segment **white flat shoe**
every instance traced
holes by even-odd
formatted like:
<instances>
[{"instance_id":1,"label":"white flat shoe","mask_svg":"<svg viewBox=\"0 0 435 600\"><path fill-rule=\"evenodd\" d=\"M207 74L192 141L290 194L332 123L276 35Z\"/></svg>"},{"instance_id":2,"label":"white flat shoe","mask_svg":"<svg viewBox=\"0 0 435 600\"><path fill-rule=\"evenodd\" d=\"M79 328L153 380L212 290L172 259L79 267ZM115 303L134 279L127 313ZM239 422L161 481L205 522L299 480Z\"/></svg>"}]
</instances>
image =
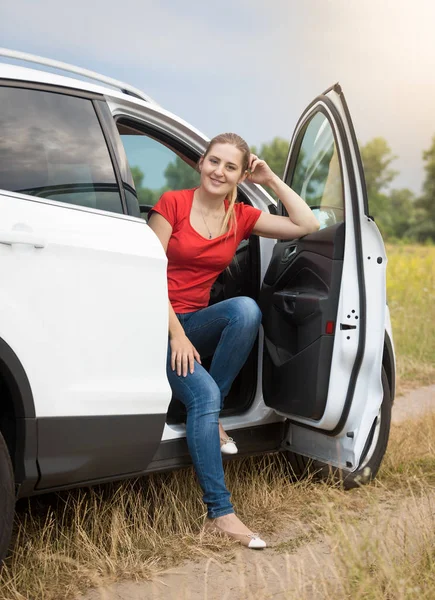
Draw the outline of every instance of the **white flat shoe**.
<instances>
[{"instance_id":1,"label":"white flat shoe","mask_svg":"<svg viewBox=\"0 0 435 600\"><path fill-rule=\"evenodd\" d=\"M224 454L233 455L238 453L238 449L233 439L229 437L228 437L224 439L221 439L221 453Z\"/></svg>"},{"instance_id":2,"label":"white flat shoe","mask_svg":"<svg viewBox=\"0 0 435 600\"><path fill-rule=\"evenodd\" d=\"M210 520L207 520L204 526L204 529L209 532L216 533L230 537L235 540L241 543L242 545L251 549L262 549L268 546L266 542L259 537L258 534L253 533L249 534L245 534L237 533L225 530L220 527L214 522Z\"/></svg>"},{"instance_id":3,"label":"white flat shoe","mask_svg":"<svg viewBox=\"0 0 435 600\"><path fill-rule=\"evenodd\" d=\"M257 534L251 534L253 535L249 536L251 538L249 542L247 547L253 549L261 549L267 547L267 545L265 541L260 538Z\"/></svg>"}]
</instances>

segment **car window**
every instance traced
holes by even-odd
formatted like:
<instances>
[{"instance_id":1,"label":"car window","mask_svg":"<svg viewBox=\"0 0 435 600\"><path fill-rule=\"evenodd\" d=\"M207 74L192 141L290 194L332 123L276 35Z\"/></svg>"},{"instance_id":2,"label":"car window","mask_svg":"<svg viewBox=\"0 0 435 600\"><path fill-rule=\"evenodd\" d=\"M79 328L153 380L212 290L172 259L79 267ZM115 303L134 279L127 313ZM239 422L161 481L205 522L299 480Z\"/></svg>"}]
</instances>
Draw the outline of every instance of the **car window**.
<instances>
[{"instance_id":1,"label":"car window","mask_svg":"<svg viewBox=\"0 0 435 600\"><path fill-rule=\"evenodd\" d=\"M335 142L331 126L325 115L319 112L314 115L305 127L294 171L289 174L292 180L287 182L307 203L312 209L323 228L344 220L344 205L342 175Z\"/></svg>"},{"instance_id":2,"label":"car window","mask_svg":"<svg viewBox=\"0 0 435 600\"><path fill-rule=\"evenodd\" d=\"M161 142L151 137L142 131L134 127L134 124L118 120L117 125L126 153L134 181L141 210L146 212L145 208L153 206L158 200L164 191L169 190L189 189L199 185L200 176L193 162L190 164Z\"/></svg>"},{"instance_id":3,"label":"car window","mask_svg":"<svg viewBox=\"0 0 435 600\"><path fill-rule=\"evenodd\" d=\"M108 149L93 105L91 100L45 91L0 86L0 188L30 195L117 213L123 212L120 195Z\"/></svg>"}]
</instances>

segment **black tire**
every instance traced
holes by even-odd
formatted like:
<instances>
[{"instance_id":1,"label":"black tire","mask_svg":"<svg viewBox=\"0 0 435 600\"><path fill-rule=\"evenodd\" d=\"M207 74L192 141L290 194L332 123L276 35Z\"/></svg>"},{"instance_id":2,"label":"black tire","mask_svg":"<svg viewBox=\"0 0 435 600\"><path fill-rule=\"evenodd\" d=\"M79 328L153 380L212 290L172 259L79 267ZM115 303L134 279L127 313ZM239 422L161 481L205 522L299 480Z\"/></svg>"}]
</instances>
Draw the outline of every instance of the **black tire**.
<instances>
[{"instance_id":1,"label":"black tire","mask_svg":"<svg viewBox=\"0 0 435 600\"><path fill-rule=\"evenodd\" d=\"M391 422L392 400L387 376L383 367L382 370L383 398L379 414L374 423L361 458L360 465L357 470L351 473L347 473L324 464L290 452L285 453L289 462L292 472L297 480L312 475L323 480L339 481L345 489L351 489L367 483L376 477L385 453L388 442Z\"/></svg>"},{"instance_id":2,"label":"black tire","mask_svg":"<svg viewBox=\"0 0 435 600\"><path fill-rule=\"evenodd\" d=\"M15 507L14 476L10 457L8 449L2 434L0 432L0 566L3 561L7 553L9 547L13 524Z\"/></svg>"}]
</instances>

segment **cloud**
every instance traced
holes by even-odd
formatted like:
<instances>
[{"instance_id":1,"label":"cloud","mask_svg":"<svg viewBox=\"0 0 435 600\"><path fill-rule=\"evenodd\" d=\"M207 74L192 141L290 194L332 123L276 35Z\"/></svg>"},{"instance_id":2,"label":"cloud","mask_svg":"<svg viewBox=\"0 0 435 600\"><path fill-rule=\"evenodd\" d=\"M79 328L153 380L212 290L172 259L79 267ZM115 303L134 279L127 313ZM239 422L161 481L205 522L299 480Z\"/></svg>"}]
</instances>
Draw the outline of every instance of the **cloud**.
<instances>
[{"instance_id":1,"label":"cloud","mask_svg":"<svg viewBox=\"0 0 435 600\"><path fill-rule=\"evenodd\" d=\"M435 51L432 41L432 25L435 21L435 4L430 0L366 0L359 2L344 0L223 0L213 4L197 0L163 0L159 3L148 0L124 0L121 5L111 0L76 0L67 4L49 0L23 0L1 4L0 12L0 36L4 45L69 62L127 81L155 97L157 101L211 135L231 128L257 144L278 135L289 137L300 113L313 97L338 80L342 83L354 120L358 136L363 142L377 135L385 135L395 153L402 157L397 166L406 175L401 182L418 190L422 172L421 151L427 146L434 131L432 114L435 97Z\"/></svg>"},{"instance_id":2,"label":"cloud","mask_svg":"<svg viewBox=\"0 0 435 600\"><path fill-rule=\"evenodd\" d=\"M220 6L216 13L194 10L194 3L158 3L149 1L125 0L121 4L109 0L77 1L62 4L55 0L45 0L41 2L22 0L20 2L3 5L0 26L1 39L15 39L17 44L31 45L34 51L38 48L49 53L50 57L64 60L66 55L82 56L87 63L109 63L115 67L142 68L152 71L162 68L166 70L192 73L204 68L221 69L231 73L237 70L241 62L248 64L250 27L234 29L234 23L223 18ZM226 11L231 11L229 3Z\"/></svg>"}]
</instances>

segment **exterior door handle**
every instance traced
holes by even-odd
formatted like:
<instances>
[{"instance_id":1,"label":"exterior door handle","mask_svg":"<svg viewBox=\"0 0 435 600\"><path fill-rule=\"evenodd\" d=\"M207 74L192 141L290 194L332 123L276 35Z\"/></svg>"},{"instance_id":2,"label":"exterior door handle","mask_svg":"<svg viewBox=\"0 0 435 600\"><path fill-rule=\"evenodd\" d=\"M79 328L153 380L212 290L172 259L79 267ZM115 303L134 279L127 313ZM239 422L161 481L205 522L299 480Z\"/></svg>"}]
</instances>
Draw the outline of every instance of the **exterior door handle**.
<instances>
[{"instance_id":1,"label":"exterior door handle","mask_svg":"<svg viewBox=\"0 0 435 600\"><path fill-rule=\"evenodd\" d=\"M25 231L18 231L7 231L9 232L0 231L0 244L12 246L18 244L28 245L32 246L37 249L42 249L47 245L45 240Z\"/></svg>"}]
</instances>

